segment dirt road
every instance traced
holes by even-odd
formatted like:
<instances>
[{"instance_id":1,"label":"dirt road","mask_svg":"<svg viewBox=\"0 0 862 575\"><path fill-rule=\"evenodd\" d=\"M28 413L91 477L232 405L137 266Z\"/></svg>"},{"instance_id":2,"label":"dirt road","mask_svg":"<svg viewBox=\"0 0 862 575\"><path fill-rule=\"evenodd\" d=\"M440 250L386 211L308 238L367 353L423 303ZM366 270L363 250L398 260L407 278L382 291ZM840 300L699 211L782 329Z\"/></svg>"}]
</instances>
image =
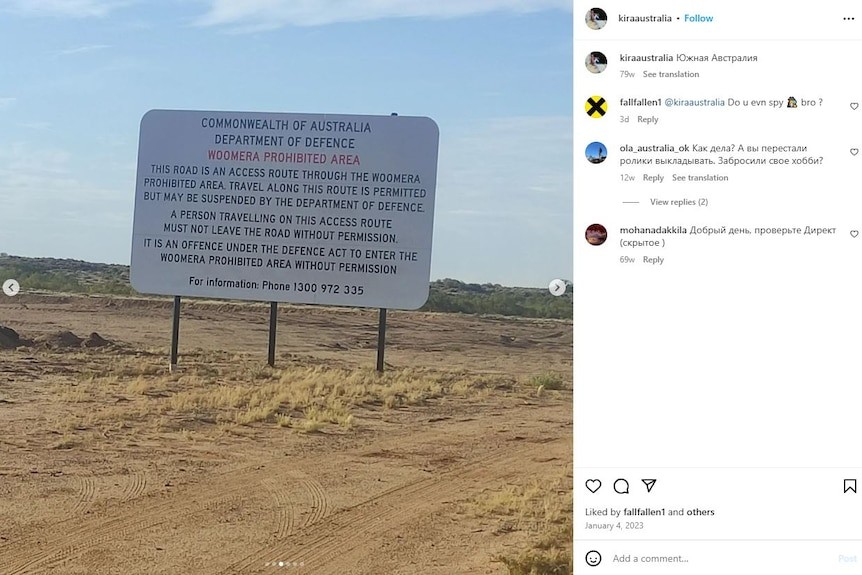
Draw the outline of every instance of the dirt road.
<instances>
[{"instance_id":1,"label":"dirt road","mask_svg":"<svg viewBox=\"0 0 862 575\"><path fill-rule=\"evenodd\" d=\"M434 393L414 397L406 386L404 402L351 401L348 424L326 423L308 433L293 425L304 417L276 385L293 386L294 371L260 373L260 385L282 393L278 411L242 425L228 419L240 411L186 406L177 400L198 389L204 398L243 383L266 356L267 307L198 302L185 306L182 324L180 374L164 375L170 322L170 302L77 297L26 296L0 300L0 323L20 332L24 345L0 351L0 527L0 573L14 575L45 573L101 575L114 574L506 574L508 569L495 559L531 547L544 527L542 517L491 512L487 501L519 486L544 486L570 515L572 457L571 322L470 317L442 314L392 312L387 357L391 371L430 379ZM373 312L284 306L279 319L279 365L334 377L373 365L376 325ZM67 347L48 337L66 330L83 337L95 331L112 345L96 348ZM562 390L535 390L530 383L535 375L560 374ZM479 382L457 394L459 377ZM458 374L444 377L411 370L420 368ZM308 401L324 403L322 385Z\"/></svg>"}]
</instances>

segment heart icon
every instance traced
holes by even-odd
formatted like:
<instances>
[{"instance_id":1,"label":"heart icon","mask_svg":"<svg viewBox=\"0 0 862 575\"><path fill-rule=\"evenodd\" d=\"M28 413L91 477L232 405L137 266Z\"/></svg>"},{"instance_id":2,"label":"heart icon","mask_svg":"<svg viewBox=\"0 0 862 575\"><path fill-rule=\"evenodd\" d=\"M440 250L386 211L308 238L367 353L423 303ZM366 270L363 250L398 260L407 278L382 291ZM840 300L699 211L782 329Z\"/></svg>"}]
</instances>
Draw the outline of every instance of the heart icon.
<instances>
[{"instance_id":1,"label":"heart icon","mask_svg":"<svg viewBox=\"0 0 862 575\"><path fill-rule=\"evenodd\" d=\"M858 102L854 102L850 103L851 110L855 110L859 107L859 103Z\"/></svg>"},{"instance_id":2,"label":"heart icon","mask_svg":"<svg viewBox=\"0 0 862 575\"><path fill-rule=\"evenodd\" d=\"M596 493L601 486L601 481L597 479L590 479L586 481L586 486L588 490L592 493Z\"/></svg>"},{"instance_id":3,"label":"heart icon","mask_svg":"<svg viewBox=\"0 0 862 575\"><path fill-rule=\"evenodd\" d=\"M859 231L857 230L851 230L850 233L851 237L855 238L859 235Z\"/></svg>"},{"instance_id":4,"label":"heart icon","mask_svg":"<svg viewBox=\"0 0 862 575\"><path fill-rule=\"evenodd\" d=\"M851 155L855 156L859 153L859 149L857 148L851 148L850 151Z\"/></svg>"}]
</instances>

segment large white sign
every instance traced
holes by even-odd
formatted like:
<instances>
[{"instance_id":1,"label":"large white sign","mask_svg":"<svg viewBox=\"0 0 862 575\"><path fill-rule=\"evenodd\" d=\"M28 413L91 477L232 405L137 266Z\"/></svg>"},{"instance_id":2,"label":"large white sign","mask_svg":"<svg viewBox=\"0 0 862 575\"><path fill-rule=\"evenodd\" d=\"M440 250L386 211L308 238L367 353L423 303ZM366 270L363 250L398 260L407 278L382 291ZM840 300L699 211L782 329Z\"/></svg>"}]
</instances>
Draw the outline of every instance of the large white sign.
<instances>
[{"instance_id":1,"label":"large white sign","mask_svg":"<svg viewBox=\"0 0 862 575\"><path fill-rule=\"evenodd\" d=\"M233 299L412 309L420 308L428 298L439 131L433 119L421 117L296 114L154 110L143 116L140 132L130 277L132 286L141 293L213 297Z\"/></svg>"}]
</instances>

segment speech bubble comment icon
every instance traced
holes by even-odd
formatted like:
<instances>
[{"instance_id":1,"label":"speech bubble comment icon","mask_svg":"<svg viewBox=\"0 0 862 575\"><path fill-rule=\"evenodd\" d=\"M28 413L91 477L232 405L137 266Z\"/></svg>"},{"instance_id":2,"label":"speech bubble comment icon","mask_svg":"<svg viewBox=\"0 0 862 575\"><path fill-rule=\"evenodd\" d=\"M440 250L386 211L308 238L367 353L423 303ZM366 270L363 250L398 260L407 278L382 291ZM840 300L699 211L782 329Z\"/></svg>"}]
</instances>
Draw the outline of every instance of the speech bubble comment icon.
<instances>
[{"instance_id":1,"label":"speech bubble comment icon","mask_svg":"<svg viewBox=\"0 0 862 575\"><path fill-rule=\"evenodd\" d=\"M614 491L619 494L629 494L629 484L627 480L621 478L614 481Z\"/></svg>"}]
</instances>

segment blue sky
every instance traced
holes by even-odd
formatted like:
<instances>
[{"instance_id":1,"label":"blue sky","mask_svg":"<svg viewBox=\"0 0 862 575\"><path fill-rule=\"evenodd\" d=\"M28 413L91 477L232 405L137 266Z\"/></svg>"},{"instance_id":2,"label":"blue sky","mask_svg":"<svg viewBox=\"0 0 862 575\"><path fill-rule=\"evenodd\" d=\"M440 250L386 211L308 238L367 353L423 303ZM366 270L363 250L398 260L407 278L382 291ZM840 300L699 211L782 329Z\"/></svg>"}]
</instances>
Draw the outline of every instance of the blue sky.
<instances>
[{"instance_id":1,"label":"blue sky","mask_svg":"<svg viewBox=\"0 0 862 575\"><path fill-rule=\"evenodd\" d=\"M450 277L471 282L543 287L553 278L572 278L572 14L568 0L0 0L0 50L4 55L0 73L0 251L17 255L71 258L114 263L129 263L139 123L144 113L153 108L348 114L390 114L429 116L441 127L431 279Z\"/></svg>"}]
</instances>

